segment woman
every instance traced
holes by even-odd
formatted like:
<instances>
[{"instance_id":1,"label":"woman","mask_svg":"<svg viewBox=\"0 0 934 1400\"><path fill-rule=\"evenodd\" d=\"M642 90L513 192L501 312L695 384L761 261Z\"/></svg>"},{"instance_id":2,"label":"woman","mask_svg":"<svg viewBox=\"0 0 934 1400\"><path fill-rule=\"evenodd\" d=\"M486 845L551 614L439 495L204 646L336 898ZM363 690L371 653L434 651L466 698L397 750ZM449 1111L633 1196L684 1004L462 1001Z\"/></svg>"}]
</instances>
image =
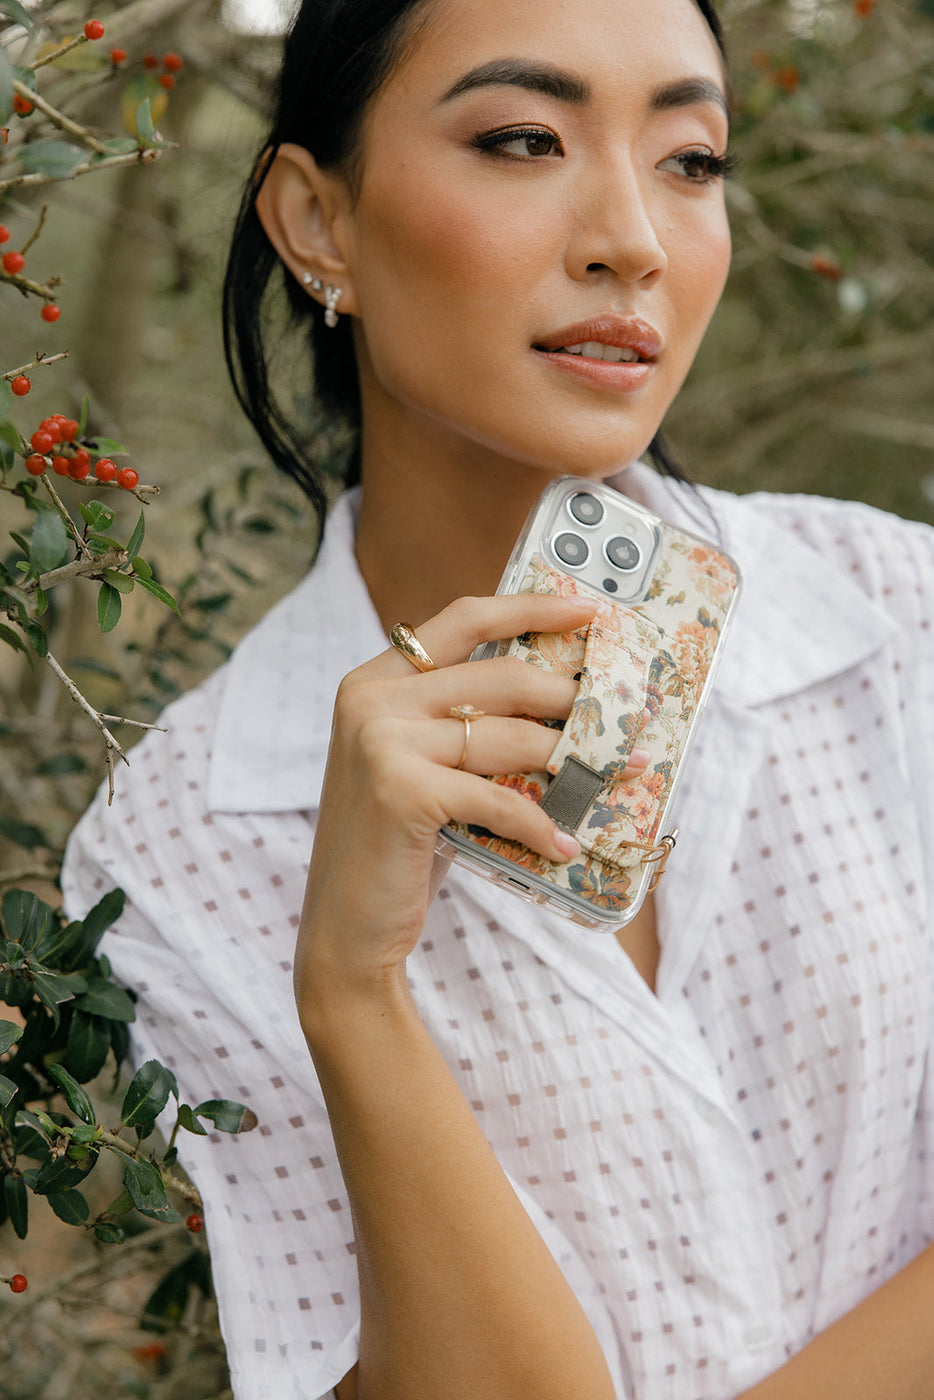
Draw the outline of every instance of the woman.
<instances>
[{"instance_id":1,"label":"woman","mask_svg":"<svg viewBox=\"0 0 934 1400\"><path fill-rule=\"evenodd\" d=\"M278 121L249 193L227 281L238 388L274 456L324 499L268 398L258 305L274 264L284 264L292 305L310 317L318 398L360 425L357 487L335 504L315 571L241 645L230 666L167 712L171 735L141 744L112 813L98 803L76 831L65 878L76 913L114 882L128 889L131 907L107 946L115 967L141 994L136 1053L163 1058L194 1091L248 1100L262 1123L248 1138L195 1141L189 1160L204 1195L222 1319L238 1397L438 1400L885 1396L934 1395L934 1267L925 1064L932 1020L927 886L931 852L931 533L850 504L702 494L723 542L745 568L745 595L678 812L682 840L656 897L616 936L587 932L434 860L438 828L449 818L484 825L561 861L576 853L540 808L484 776L544 767L555 735L526 717L565 718L575 687L527 666L465 662L478 641L586 625L588 607L548 598L491 597L528 508L556 474L603 477L670 520L695 528L696 495L638 465L687 371L727 277L727 90L717 22L708 3L539 0L432 0L408 4L304 3L286 53ZM410 618L436 670L422 674L385 639L397 621ZM469 731L450 711L467 700L486 713Z\"/></svg>"}]
</instances>

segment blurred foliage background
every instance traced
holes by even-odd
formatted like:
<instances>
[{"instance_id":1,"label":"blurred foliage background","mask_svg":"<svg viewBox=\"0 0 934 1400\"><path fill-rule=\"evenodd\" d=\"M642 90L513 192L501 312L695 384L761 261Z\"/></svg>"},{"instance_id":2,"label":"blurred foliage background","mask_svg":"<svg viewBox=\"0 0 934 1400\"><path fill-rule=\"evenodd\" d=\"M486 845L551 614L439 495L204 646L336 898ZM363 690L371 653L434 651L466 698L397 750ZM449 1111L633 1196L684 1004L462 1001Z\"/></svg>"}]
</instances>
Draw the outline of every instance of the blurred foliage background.
<instances>
[{"instance_id":1,"label":"blurred foliage background","mask_svg":"<svg viewBox=\"0 0 934 1400\"><path fill-rule=\"evenodd\" d=\"M742 165L728 192L736 246L733 275L714 326L667 427L677 453L698 480L740 491L764 489L850 497L934 523L932 371L934 339L934 0L723 0L736 100L735 143ZM89 86L80 116L110 126L145 52L177 51L185 61L158 125L180 147L149 170L128 168L56 187L54 211L32 260L64 276L62 321L42 328L41 349L72 351L64 370L37 376L28 417L75 412L85 391L91 394L99 430L128 444L142 478L163 488L150 517L147 546L163 580L182 601L182 618L172 618L138 591L127 603L128 625L101 639L80 589L56 606L55 647L96 707L145 719L220 663L241 633L303 575L313 546L311 518L300 497L268 470L226 384L219 329L219 290L227 239L242 185L267 120L280 40L275 35L243 32L246 0L237 18L218 0L133 0L133 4L95 6L93 16L133 15L126 68L111 84ZM92 1242L51 1218L24 1245L0 1231L0 1274L23 1269L35 1282L23 1299L0 1298L0 1393L4 1400L81 1400L109 1386L115 1396L186 1400L230 1394L210 1301L194 1289L170 1335L139 1332L139 1309L183 1245L168 1229L96 1261ZM0 836L0 885L16 881L47 894L66 835L103 773L97 738L55 683L12 654L0 656L0 819L37 825L49 844L25 846ZM8 293L2 297L3 342L32 356L37 340L35 309ZM32 8L81 25L93 12L83 0L40 0ZM1 210L4 221L34 222L40 200L19 194ZM109 1084L96 1087L105 1114Z\"/></svg>"}]
</instances>

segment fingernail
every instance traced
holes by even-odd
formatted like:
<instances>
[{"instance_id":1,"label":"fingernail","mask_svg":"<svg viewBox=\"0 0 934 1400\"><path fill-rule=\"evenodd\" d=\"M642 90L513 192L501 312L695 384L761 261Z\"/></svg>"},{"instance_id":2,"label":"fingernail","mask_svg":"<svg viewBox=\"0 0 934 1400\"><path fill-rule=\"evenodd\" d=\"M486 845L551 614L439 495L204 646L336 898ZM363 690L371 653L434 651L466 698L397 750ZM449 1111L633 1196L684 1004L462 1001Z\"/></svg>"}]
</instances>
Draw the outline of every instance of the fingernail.
<instances>
[{"instance_id":1,"label":"fingernail","mask_svg":"<svg viewBox=\"0 0 934 1400\"><path fill-rule=\"evenodd\" d=\"M580 844L570 835L556 828L553 838L555 847L560 853L562 857L569 861L578 858L582 852Z\"/></svg>"},{"instance_id":2,"label":"fingernail","mask_svg":"<svg viewBox=\"0 0 934 1400\"><path fill-rule=\"evenodd\" d=\"M641 768L646 767L650 760L651 754L647 750L640 748L634 748L631 752L628 761L628 767Z\"/></svg>"}]
</instances>

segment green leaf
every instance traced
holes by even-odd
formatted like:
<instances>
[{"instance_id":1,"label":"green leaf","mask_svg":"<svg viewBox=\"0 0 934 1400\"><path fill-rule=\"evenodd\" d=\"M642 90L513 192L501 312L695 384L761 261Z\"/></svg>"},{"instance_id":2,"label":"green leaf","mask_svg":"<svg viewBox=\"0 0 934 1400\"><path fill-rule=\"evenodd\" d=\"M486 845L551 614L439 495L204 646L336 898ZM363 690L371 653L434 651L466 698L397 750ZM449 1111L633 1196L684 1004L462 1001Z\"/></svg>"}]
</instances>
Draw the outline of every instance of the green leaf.
<instances>
[{"instance_id":1,"label":"green leaf","mask_svg":"<svg viewBox=\"0 0 934 1400\"><path fill-rule=\"evenodd\" d=\"M178 605L174 599L161 585L157 584L154 580L138 577L138 581L140 585L176 613L180 616L180 611Z\"/></svg>"},{"instance_id":2,"label":"green leaf","mask_svg":"<svg viewBox=\"0 0 934 1400\"><path fill-rule=\"evenodd\" d=\"M129 137L119 137L106 140L102 143L110 154L129 154L139 149L139 143L135 140Z\"/></svg>"},{"instance_id":3,"label":"green leaf","mask_svg":"<svg viewBox=\"0 0 934 1400\"><path fill-rule=\"evenodd\" d=\"M49 1068L49 1074L60 1086L70 1108L85 1123L92 1127L97 1119L90 1099L85 1090L61 1064L51 1064Z\"/></svg>"},{"instance_id":4,"label":"green leaf","mask_svg":"<svg viewBox=\"0 0 934 1400\"><path fill-rule=\"evenodd\" d=\"M37 1160L41 1162L47 1159L49 1155L49 1149L47 1141L41 1132L31 1126L25 1125L14 1129L13 1137L15 1151L18 1157L23 1156ZM21 1110L18 1117L22 1117L25 1111Z\"/></svg>"},{"instance_id":5,"label":"green leaf","mask_svg":"<svg viewBox=\"0 0 934 1400\"><path fill-rule=\"evenodd\" d=\"M34 1191L38 1195L60 1194L77 1185L87 1177L96 1163L98 1153L82 1149L80 1159L76 1161L67 1153L62 1156L49 1158L40 1168L35 1182Z\"/></svg>"},{"instance_id":6,"label":"green leaf","mask_svg":"<svg viewBox=\"0 0 934 1400\"><path fill-rule=\"evenodd\" d=\"M75 1009L114 1020L130 1022L135 1020L136 1014L133 1002L128 993L103 979L91 980L87 993L77 998L75 1005Z\"/></svg>"},{"instance_id":7,"label":"green leaf","mask_svg":"<svg viewBox=\"0 0 934 1400\"><path fill-rule=\"evenodd\" d=\"M15 1083L5 1076L0 1073L0 1108L6 1108L12 1100L17 1091L17 1087Z\"/></svg>"},{"instance_id":8,"label":"green leaf","mask_svg":"<svg viewBox=\"0 0 934 1400\"><path fill-rule=\"evenodd\" d=\"M115 518L115 512L99 501L94 500L80 503L79 510L85 522L91 530L105 531L109 529Z\"/></svg>"},{"instance_id":9,"label":"green leaf","mask_svg":"<svg viewBox=\"0 0 934 1400\"><path fill-rule=\"evenodd\" d=\"M3 1188L4 1200L11 1223L15 1232L20 1239L24 1239L28 1231L28 1198L26 1184L21 1175L16 1177L11 1174L3 1177Z\"/></svg>"},{"instance_id":10,"label":"green leaf","mask_svg":"<svg viewBox=\"0 0 934 1400\"><path fill-rule=\"evenodd\" d=\"M27 171L46 175L52 179L64 179L71 175L77 167L87 159L87 154L83 148L70 143L54 139L48 139L30 143L22 147L17 154L17 160Z\"/></svg>"},{"instance_id":11,"label":"green leaf","mask_svg":"<svg viewBox=\"0 0 934 1400\"><path fill-rule=\"evenodd\" d=\"M207 1135L207 1130L198 1122L190 1105L186 1104L180 1104L178 1111L178 1121L183 1128L197 1135Z\"/></svg>"},{"instance_id":12,"label":"green leaf","mask_svg":"<svg viewBox=\"0 0 934 1400\"><path fill-rule=\"evenodd\" d=\"M103 576L105 581L123 595L132 593L135 586L134 578L115 569L105 569Z\"/></svg>"},{"instance_id":13,"label":"green leaf","mask_svg":"<svg viewBox=\"0 0 934 1400\"><path fill-rule=\"evenodd\" d=\"M72 1073L79 1082L85 1083L96 1077L103 1067L110 1048L110 1024L105 1018L75 1009L71 1019L65 1057Z\"/></svg>"},{"instance_id":14,"label":"green leaf","mask_svg":"<svg viewBox=\"0 0 934 1400\"><path fill-rule=\"evenodd\" d=\"M117 441L107 437L96 437L94 440L94 451L110 457L116 455L128 455L127 449Z\"/></svg>"},{"instance_id":15,"label":"green leaf","mask_svg":"<svg viewBox=\"0 0 934 1400\"><path fill-rule=\"evenodd\" d=\"M66 1223L77 1226L83 1224L87 1221L90 1212L87 1200L79 1191L73 1189L60 1193L49 1193L48 1197L49 1203L57 1216Z\"/></svg>"},{"instance_id":16,"label":"green leaf","mask_svg":"<svg viewBox=\"0 0 934 1400\"><path fill-rule=\"evenodd\" d=\"M0 125L6 125L12 113L14 94L12 69L4 51L0 48ZM0 13L5 9L5 4L0 2Z\"/></svg>"},{"instance_id":17,"label":"green leaf","mask_svg":"<svg viewBox=\"0 0 934 1400\"><path fill-rule=\"evenodd\" d=\"M36 767L35 773L40 776L62 776L86 772L88 766L86 761L78 755L69 753L62 753L45 760Z\"/></svg>"},{"instance_id":18,"label":"green leaf","mask_svg":"<svg viewBox=\"0 0 934 1400\"><path fill-rule=\"evenodd\" d=\"M11 628L5 625L0 625L0 639L15 650L29 656L28 648L22 638Z\"/></svg>"},{"instance_id":19,"label":"green leaf","mask_svg":"<svg viewBox=\"0 0 934 1400\"><path fill-rule=\"evenodd\" d=\"M54 918L53 910L33 893L17 889L11 889L4 894L0 907L4 926L7 936L18 943L25 951L32 951L37 948Z\"/></svg>"},{"instance_id":20,"label":"green leaf","mask_svg":"<svg viewBox=\"0 0 934 1400\"><path fill-rule=\"evenodd\" d=\"M10 1049L13 1045L21 1039L23 1032L21 1027L14 1023L6 1021L0 1021L0 1054L4 1053Z\"/></svg>"},{"instance_id":21,"label":"green leaf","mask_svg":"<svg viewBox=\"0 0 934 1400\"><path fill-rule=\"evenodd\" d=\"M0 0L0 12L5 14L16 23L31 31L34 23L33 19L18 0Z\"/></svg>"},{"instance_id":22,"label":"green leaf","mask_svg":"<svg viewBox=\"0 0 934 1400\"><path fill-rule=\"evenodd\" d=\"M193 1253L169 1271L156 1287L145 1304L139 1323L142 1330L161 1334L166 1332L184 1316L191 1288L198 1288L207 1298L211 1291L210 1272L206 1252L199 1251Z\"/></svg>"},{"instance_id":23,"label":"green leaf","mask_svg":"<svg viewBox=\"0 0 934 1400\"><path fill-rule=\"evenodd\" d=\"M30 556L32 562L41 574L54 570L64 563L69 551L69 538L64 521L58 511L44 511L39 515L32 533Z\"/></svg>"},{"instance_id":24,"label":"green leaf","mask_svg":"<svg viewBox=\"0 0 934 1400\"><path fill-rule=\"evenodd\" d=\"M143 543L145 536L145 519L144 512L141 510L140 514L131 536L127 544L127 552L132 557L138 555Z\"/></svg>"},{"instance_id":25,"label":"green leaf","mask_svg":"<svg viewBox=\"0 0 934 1400\"><path fill-rule=\"evenodd\" d=\"M113 1244L122 1244L126 1238L126 1231L111 1222L104 1222L95 1226L94 1232L97 1239L104 1243Z\"/></svg>"},{"instance_id":26,"label":"green leaf","mask_svg":"<svg viewBox=\"0 0 934 1400\"><path fill-rule=\"evenodd\" d=\"M212 1122L217 1130L232 1133L247 1132L256 1127L258 1120L255 1114L244 1105L232 1101L222 1100L208 1100L196 1106L193 1111L198 1117L207 1118Z\"/></svg>"},{"instance_id":27,"label":"green leaf","mask_svg":"<svg viewBox=\"0 0 934 1400\"><path fill-rule=\"evenodd\" d=\"M212 595L194 601L194 607L203 612L220 612L227 608L234 596L231 592Z\"/></svg>"},{"instance_id":28,"label":"green leaf","mask_svg":"<svg viewBox=\"0 0 934 1400\"><path fill-rule=\"evenodd\" d=\"M153 578L153 572L152 568L145 559L140 556L132 557L131 563L133 570L137 577L148 580Z\"/></svg>"},{"instance_id":29,"label":"green leaf","mask_svg":"<svg viewBox=\"0 0 934 1400\"><path fill-rule=\"evenodd\" d=\"M18 430L12 422L8 421L0 422L0 441L4 442L12 448L14 452L23 452L25 449L25 445Z\"/></svg>"},{"instance_id":30,"label":"green leaf","mask_svg":"<svg viewBox=\"0 0 934 1400\"><path fill-rule=\"evenodd\" d=\"M60 1020L58 1006L62 1003L73 999L76 994L65 978L53 974L33 972L32 982L35 993L52 1014L54 1024L56 1031Z\"/></svg>"},{"instance_id":31,"label":"green leaf","mask_svg":"<svg viewBox=\"0 0 934 1400\"><path fill-rule=\"evenodd\" d=\"M112 889L85 916L81 925L82 933L80 942L75 945L73 952L62 965L67 971L86 966L92 958L106 930L110 928L123 912L126 896L121 889Z\"/></svg>"},{"instance_id":32,"label":"green leaf","mask_svg":"<svg viewBox=\"0 0 934 1400\"><path fill-rule=\"evenodd\" d=\"M166 1106L170 1094L178 1094L175 1074L156 1060L149 1060L140 1067L127 1089L121 1109L121 1123L127 1126L134 1126L144 1137L154 1128L156 1119Z\"/></svg>"},{"instance_id":33,"label":"green leaf","mask_svg":"<svg viewBox=\"0 0 934 1400\"><path fill-rule=\"evenodd\" d=\"M48 654L49 648L48 636L43 626L35 620L27 618L23 624L27 636L35 651L40 658L44 658Z\"/></svg>"},{"instance_id":34,"label":"green leaf","mask_svg":"<svg viewBox=\"0 0 934 1400\"><path fill-rule=\"evenodd\" d=\"M48 594L37 585L34 596L36 616L41 618L46 614L49 604Z\"/></svg>"},{"instance_id":35,"label":"green leaf","mask_svg":"<svg viewBox=\"0 0 934 1400\"><path fill-rule=\"evenodd\" d=\"M28 849L47 846L47 842L42 832L33 825L21 823L4 815L0 815L0 833L5 836L16 844Z\"/></svg>"},{"instance_id":36,"label":"green leaf","mask_svg":"<svg viewBox=\"0 0 934 1400\"><path fill-rule=\"evenodd\" d=\"M156 1166L150 1161L141 1159L128 1161L124 1174L124 1183L137 1209L144 1215L167 1222L176 1221L181 1218L168 1201L162 1177Z\"/></svg>"},{"instance_id":37,"label":"green leaf","mask_svg":"<svg viewBox=\"0 0 934 1400\"><path fill-rule=\"evenodd\" d=\"M137 107L136 118L136 126L140 145L145 147L153 145L155 132L150 99L148 97Z\"/></svg>"},{"instance_id":38,"label":"green leaf","mask_svg":"<svg viewBox=\"0 0 934 1400\"><path fill-rule=\"evenodd\" d=\"M79 422L78 432L76 436L79 439L83 438L88 424L90 409L90 403L88 394L86 392L83 397L81 409L78 422Z\"/></svg>"},{"instance_id":39,"label":"green leaf","mask_svg":"<svg viewBox=\"0 0 934 1400\"><path fill-rule=\"evenodd\" d=\"M98 597L97 614L100 631L105 634L110 632L118 623L121 615L122 605L120 592L104 581L101 585Z\"/></svg>"}]
</instances>

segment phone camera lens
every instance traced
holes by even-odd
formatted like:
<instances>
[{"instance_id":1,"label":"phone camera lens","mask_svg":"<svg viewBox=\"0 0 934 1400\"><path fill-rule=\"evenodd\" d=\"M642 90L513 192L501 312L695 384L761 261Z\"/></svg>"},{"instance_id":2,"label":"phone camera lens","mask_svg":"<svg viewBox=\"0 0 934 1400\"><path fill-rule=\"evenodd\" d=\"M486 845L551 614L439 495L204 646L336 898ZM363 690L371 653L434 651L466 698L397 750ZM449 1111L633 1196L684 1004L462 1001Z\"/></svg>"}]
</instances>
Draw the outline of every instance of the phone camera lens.
<instances>
[{"instance_id":1,"label":"phone camera lens","mask_svg":"<svg viewBox=\"0 0 934 1400\"><path fill-rule=\"evenodd\" d=\"M567 565L574 567L581 567L586 564L590 553L588 545L580 536L572 533L563 533L557 537L554 543L554 551L558 558Z\"/></svg>"},{"instance_id":2,"label":"phone camera lens","mask_svg":"<svg viewBox=\"0 0 934 1400\"><path fill-rule=\"evenodd\" d=\"M608 541L605 547L606 556L612 565L623 572L632 572L639 567L642 558L640 549L632 539L625 537L615 537Z\"/></svg>"},{"instance_id":3,"label":"phone camera lens","mask_svg":"<svg viewBox=\"0 0 934 1400\"><path fill-rule=\"evenodd\" d=\"M582 524L589 526L597 526L603 520L605 512L603 505L597 498L588 493L579 493L572 498L569 503L569 510L573 517Z\"/></svg>"}]
</instances>

